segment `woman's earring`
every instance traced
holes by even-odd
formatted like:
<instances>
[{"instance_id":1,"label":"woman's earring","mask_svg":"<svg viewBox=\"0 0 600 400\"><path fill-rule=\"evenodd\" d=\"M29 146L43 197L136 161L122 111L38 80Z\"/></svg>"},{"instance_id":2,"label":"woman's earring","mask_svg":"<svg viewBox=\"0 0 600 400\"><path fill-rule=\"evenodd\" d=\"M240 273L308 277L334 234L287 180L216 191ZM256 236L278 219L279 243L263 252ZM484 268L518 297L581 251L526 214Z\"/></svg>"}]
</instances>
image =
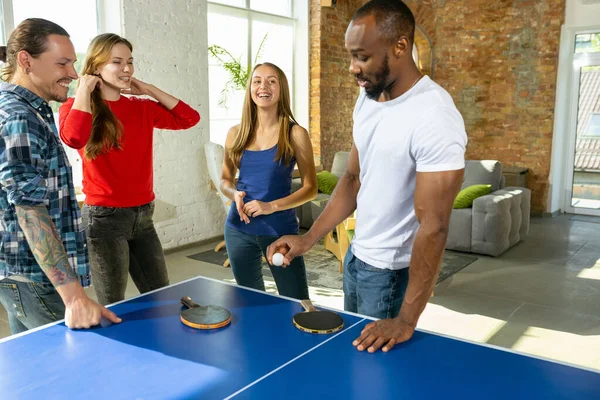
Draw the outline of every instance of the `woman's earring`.
<instances>
[{"instance_id":1,"label":"woman's earring","mask_svg":"<svg viewBox=\"0 0 600 400\"><path fill-rule=\"evenodd\" d=\"M26 73L29 74L30 73L30 69L28 66L26 69Z\"/></svg>"}]
</instances>

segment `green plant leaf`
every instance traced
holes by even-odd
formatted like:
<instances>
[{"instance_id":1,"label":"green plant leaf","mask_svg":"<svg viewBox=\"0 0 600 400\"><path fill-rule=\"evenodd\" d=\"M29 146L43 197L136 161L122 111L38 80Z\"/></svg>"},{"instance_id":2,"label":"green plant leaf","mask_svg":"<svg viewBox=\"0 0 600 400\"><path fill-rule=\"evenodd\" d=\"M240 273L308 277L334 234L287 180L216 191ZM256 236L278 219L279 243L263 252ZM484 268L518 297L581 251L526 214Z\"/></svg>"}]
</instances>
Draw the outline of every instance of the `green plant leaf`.
<instances>
[{"instance_id":1,"label":"green plant leaf","mask_svg":"<svg viewBox=\"0 0 600 400\"><path fill-rule=\"evenodd\" d=\"M218 104L223 108L227 108L228 94L237 90L244 91L250 76L252 66L244 66L240 57L236 59L228 50L218 45L212 45L208 47L209 55L216 59L219 64L229 75L229 79L225 84L221 92ZM261 57L268 34L268 32L263 38L256 53L254 64L257 64L260 57Z\"/></svg>"}]
</instances>

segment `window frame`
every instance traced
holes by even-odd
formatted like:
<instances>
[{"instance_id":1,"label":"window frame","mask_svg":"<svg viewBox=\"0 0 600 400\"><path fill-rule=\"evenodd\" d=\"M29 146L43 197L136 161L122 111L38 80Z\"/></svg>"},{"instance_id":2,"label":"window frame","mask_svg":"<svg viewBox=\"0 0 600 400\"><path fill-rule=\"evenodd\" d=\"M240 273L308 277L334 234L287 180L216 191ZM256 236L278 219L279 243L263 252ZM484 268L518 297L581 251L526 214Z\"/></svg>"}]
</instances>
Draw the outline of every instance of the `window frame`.
<instances>
[{"instance_id":1,"label":"window frame","mask_svg":"<svg viewBox=\"0 0 600 400\"><path fill-rule=\"evenodd\" d=\"M582 134L582 138L595 138L600 139L600 112L592 112L588 120L585 128ZM598 130L597 134L589 132L593 129Z\"/></svg>"},{"instance_id":2,"label":"window frame","mask_svg":"<svg viewBox=\"0 0 600 400\"><path fill-rule=\"evenodd\" d=\"M214 2L209 0L207 6L207 15L213 13L244 18L248 20L246 51L246 64L251 68L253 64L252 24L256 21L292 27L293 32L292 53L292 75L287 77L292 95L291 103L292 111L297 121L308 130L309 126L309 60L308 52L309 48L308 10L309 6L308 0L289 0L289 15L285 16L252 9L250 7L251 0L245 0L245 7L240 7ZM306 57L298 57L298 48L306 48Z\"/></svg>"},{"instance_id":3,"label":"window frame","mask_svg":"<svg viewBox=\"0 0 600 400\"><path fill-rule=\"evenodd\" d=\"M113 30L113 32L115 27L120 27L120 18L112 18L114 9L115 2L108 0L95 0L96 18L96 34ZM13 0L2 0L0 3L0 45L6 45L9 35L15 28L13 5ZM81 188L83 178L82 167L82 162L77 150L70 148L60 141L73 168L73 173L77 167L77 174L73 174L74 183L76 188ZM58 130L58 112L54 112L54 117ZM111 15L111 18L107 18L107 15Z\"/></svg>"}]
</instances>

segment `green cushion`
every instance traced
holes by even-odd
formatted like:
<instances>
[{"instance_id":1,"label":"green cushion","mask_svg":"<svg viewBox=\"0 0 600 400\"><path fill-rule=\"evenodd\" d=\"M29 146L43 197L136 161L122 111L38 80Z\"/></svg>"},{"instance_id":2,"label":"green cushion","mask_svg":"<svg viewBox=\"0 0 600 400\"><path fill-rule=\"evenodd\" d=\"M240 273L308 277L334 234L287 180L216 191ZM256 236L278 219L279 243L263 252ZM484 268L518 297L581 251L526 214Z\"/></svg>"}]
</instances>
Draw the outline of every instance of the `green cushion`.
<instances>
[{"instance_id":1,"label":"green cushion","mask_svg":"<svg viewBox=\"0 0 600 400\"><path fill-rule=\"evenodd\" d=\"M353 230L349 230L347 231L349 242L351 242L354 236L355 231Z\"/></svg>"},{"instance_id":2,"label":"green cushion","mask_svg":"<svg viewBox=\"0 0 600 400\"><path fill-rule=\"evenodd\" d=\"M489 194L491 191L491 185L478 184L470 186L460 191L455 199L453 207L454 209L467 208L472 206L474 200L479 197Z\"/></svg>"},{"instance_id":3,"label":"green cushion","mask_svg":"<svg viewBox=\"0 0 600 400\"><path fill-rule=\"evenodd\" d=\"M328 171L322 171L318 173L317 172L317 176L318 190L321 192L326 194L331 195L337 183L339 178L335 175Z\"/></svg>"}]
</instances>

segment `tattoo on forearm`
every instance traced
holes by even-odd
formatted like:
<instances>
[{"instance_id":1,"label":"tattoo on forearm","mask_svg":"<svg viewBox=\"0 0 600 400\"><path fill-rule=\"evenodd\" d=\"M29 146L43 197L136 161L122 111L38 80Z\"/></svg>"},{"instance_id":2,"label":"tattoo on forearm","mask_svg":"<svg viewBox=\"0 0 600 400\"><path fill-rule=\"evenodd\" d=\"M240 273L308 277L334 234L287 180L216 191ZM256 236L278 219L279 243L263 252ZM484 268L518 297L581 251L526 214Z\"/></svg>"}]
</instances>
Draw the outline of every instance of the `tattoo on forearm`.
<instances>
[{"instance_id":1,"label":"tattoo on forearm","mask_svg":"<svg viewBox=\"0 0 600 400\"><path fill-rule=\"evenodd\" d=\"M76 275L73 270L69 265L67 255L57 230L49 215L45 206L32 207L28 206L17 206L16 209L19 223L26 237L33 255L44 272L55 286L63 285L71 282L77 279Z\"/></svg>"}]
</instances>

